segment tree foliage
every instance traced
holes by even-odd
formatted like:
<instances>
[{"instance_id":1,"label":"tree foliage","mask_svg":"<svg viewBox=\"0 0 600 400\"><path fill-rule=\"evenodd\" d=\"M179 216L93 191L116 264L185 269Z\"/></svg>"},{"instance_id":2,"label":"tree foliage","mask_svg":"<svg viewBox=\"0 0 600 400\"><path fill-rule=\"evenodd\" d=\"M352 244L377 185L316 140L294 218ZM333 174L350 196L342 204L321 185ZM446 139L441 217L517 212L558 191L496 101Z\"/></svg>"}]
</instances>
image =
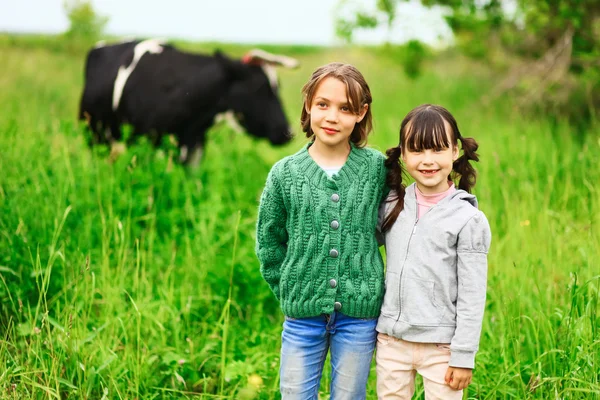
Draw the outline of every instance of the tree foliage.
<instances>
[{"instance_id":1,"label":"tree foliage","mask_svg":"<svg viewBox=\"0 0 600 400\"><path fill-rule=\"evenodd\" d=\"M351 8L352 8L352 14L348 18L338 17L335 21L335 30L338 37L347 42L351 42L353 39L354 32L359 29L372 29L377 27L381 22L376 15L352 4L350 0L340 0L338 7L338 11L344 12ZM394 11L393 9L388 11L393 15ZM376 0L379 2L382 0Z\"/></svg>"},{"instance_id":2,"label":"tree foliage","mask_svg":"<svg viewBox=\"0 0 600 400\"><path fill-rule=\"evenodd\" d=\"M477 58L490 60L495 52L511 56L511 60L520 60L500 83L492 95L498 95L509 91L515 93L522 104L539 106L578 119L593 120L595 111L600 105L600 4L599 0L420 0L425 7L442 6L449 10L446 19L454 34L457 47L466 54ZM382 13L386 18L375 18L378 22L374 27L387 23L390 28L397 17L396 11L399 4L409 0L376 0L377 13ZM358 20L350 18L345 24L356 28L366 28L357 24Z\"/></svg>"},{"instance_id":3,"label":"tree foliage","mask_svg":"<svg viewBox=\"0 0 600 400\"><path fill-rule=\"evenodd\" d=\"M82 46L86 47L92 44L100 38L108 21L108 18L97 14L92 5L90 0L65 0L63 6L70 24L69 29L63 34L66 40L76 46Z\"/></svg>"}]
</instances>

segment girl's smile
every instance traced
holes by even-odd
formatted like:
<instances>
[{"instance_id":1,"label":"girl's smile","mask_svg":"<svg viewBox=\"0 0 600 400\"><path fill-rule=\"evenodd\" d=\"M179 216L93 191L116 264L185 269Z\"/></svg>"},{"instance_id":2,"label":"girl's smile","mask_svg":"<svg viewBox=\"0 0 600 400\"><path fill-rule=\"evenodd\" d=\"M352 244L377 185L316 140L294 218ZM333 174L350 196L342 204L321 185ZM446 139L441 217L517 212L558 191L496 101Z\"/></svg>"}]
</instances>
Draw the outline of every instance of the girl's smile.
<instances>
[{"instance_id":1,"label":"girl's smile","mask_svg":"<svg viewBox=\"0 0 600 400\"><path fill-rule=\"evenodd\" d=\"M325 132L326 133L330 135L333 135L339 132L339 130L331 128L324 127L322 128Z\"/></svg>"},{"instance_id":2,"label":"girl's smile","mask_svg":"<svg viewBox=\"0 0 600 400\"><path fill-rule=\"evenodd\" d=\"M440 169L434 169L430 170L419 170L419 172L426 176L432 176L436 173L440 171Z\"/></svg>"}]
</instances>

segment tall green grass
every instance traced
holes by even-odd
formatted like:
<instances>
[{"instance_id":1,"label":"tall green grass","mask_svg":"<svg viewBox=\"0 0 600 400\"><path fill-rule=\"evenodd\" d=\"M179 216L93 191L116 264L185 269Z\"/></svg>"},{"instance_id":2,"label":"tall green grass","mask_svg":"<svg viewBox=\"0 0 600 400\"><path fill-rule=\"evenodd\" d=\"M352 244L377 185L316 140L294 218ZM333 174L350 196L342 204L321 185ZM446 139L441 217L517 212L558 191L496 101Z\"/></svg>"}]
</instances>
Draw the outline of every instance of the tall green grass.
<instances>
[{"instance_id":1,"label":"tall green grass","mask_svg":"<svg viewBox=\"0 0 600 400\"><path fill-rule=\"evenodd\" d=\"M257 202L271 164L304 144L299 128L300 88L315 67L333 60L352 62L363 71L374 93L375 132L369 144L383 151L396 144L399 122L412 107L425 102L442 103L455 114L464 136L474 136L480 143L479 179L475 191L495 234L489 259L488 300L476 370L466 397L493 399L600 399L600 351L598 304L600 281L600 208L598 156L600 141L597 129L575 138L568 125L554 124L548 116L524 117L503 102L484 109L477 101L494 79L483 67L453 59L433 61L416 82L406 79L396 64L365 49L287 49L303 62L300 70L281 72L282 94L287 113L299 137L280 149L220 126L211 130L202 169L189 173L175 163L171 146L157 152L144 140L111 163L105 148L88 149L75 117L82 83L84 55L10 46L3 47L0 79L0 324L0 398L119 398L278 399L278 355L282 317L276 301L261 278L254 252L254 232ZM322 391L326 399L330 371L326 368ZM374 369L369 384L369 398L375 398Z\"/></svg>"}]
</instances>

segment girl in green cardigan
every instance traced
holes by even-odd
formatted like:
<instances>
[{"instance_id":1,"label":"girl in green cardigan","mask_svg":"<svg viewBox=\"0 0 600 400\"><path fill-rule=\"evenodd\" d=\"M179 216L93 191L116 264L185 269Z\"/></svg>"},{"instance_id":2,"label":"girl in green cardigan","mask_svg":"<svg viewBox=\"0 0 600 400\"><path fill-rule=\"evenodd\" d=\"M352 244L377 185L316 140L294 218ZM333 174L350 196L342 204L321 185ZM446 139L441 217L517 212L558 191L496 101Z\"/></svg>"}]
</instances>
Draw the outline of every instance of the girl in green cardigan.
<instances>
[{"instance_id":1,"label":"girl in green cardigan","mask_svg":"<svg viewBox=\"0 0 600 400\"><path fill-rule=\"evenodd\" d=\"M317 399L324 361L330 350L332 368L331 399L365 399L367 381L376 340L376 324L384 292L383 264L375 235L377 222L378 207L385 194L385 157L378 151L364 147L372 126L370 89L361 73L350 64L332 63L317 69L303 88L304 104L301 117L303 130L311 141L298 152L277 162L270 171L261 199L258 216L256 249L262 275L281 304L285 319L283 326L280 373L280 387L283 399Z\"/></svg>"}]
</instances>

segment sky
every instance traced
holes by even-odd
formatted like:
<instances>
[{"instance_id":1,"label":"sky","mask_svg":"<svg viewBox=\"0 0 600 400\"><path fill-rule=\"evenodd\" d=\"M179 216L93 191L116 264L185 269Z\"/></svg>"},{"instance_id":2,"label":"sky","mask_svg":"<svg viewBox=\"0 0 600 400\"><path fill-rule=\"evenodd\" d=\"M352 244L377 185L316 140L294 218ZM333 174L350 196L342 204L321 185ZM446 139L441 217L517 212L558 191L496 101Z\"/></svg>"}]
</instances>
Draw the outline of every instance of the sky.
<instances>
[{"instance_id":1,"label":"sky","mask_svg":"<svg viewBox=\"0 0 600 400\"><path fill-rule=\"evenodd\" d=\"M98 14L109 17L106 33L121 36L156 36L191 40L248 43L310 44L331 45L340 41L335 36L333 23L338 12L340 0L174 0L165 1L136 0L91 0ZM354 42L376 44L388 40L394 43L401 43L416 38L433 45L451 42L452 33L443 19L441 9L428 10L422 7L419 1L412 0L401 5L396 23L390 32L383 28L368 32L358 32ZM63 5L64 0L0 0L0 32L58 33L67 30L68 24ZM373 7L375 0L345 0L348 4L345 9Z\"/></svg>"}]
</instances>

